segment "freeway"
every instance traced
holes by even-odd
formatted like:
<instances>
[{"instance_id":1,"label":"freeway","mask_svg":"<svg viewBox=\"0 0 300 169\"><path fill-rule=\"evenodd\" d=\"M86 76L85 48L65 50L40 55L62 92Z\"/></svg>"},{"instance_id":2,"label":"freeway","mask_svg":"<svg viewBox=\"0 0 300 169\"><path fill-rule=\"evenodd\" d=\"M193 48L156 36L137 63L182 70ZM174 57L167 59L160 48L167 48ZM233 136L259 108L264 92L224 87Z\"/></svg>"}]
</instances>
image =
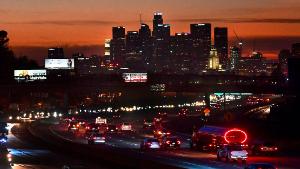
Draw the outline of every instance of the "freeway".
<instances>
[{"instance_id":1,"label":"freeway","mask_svg":"<svg viewBox=\"0 0 300 169\"><path fill-rule=\"evenodd\" d=\"M192 169L197 168L225 169L229 168L234 169L240 169L246 166L240 162L236 162L228 163L221 161L217 161L215 153L207 153L194 151L189 149L189 138L184 134L177 133L181 139L183 143L181 149L177 150L174 150L143 152L139 150L140 143L143 138L148 137L152 137L150 133L145 134L144 132L132 132L134 133L127 134L123 133L119 134L112 134L108 135L107 142L103 145L87 145L88 146L92 146L96 148L102 148L109 149L113 147L121 150L118 151L130 151L130 155L153 160L169 165L176 167ZM260 157L249 157L248 163L265 162L272 163L279 167L279 168L286 169L298 168L299 164L299 158L293 157L277 157L262 156ZM67 131L66 126L62 124L50 126L49 125L48 129L52 134L56 136L69 141L70 142L86 145L87 141L83 138L83 133L74 134Z\"/></svg>"},{"instance_id":2,"label":"freeway","mask_svg":"<svg viewBox=\"0 0 300 169\"><path fill-rule=\"evenodd\" d=\"M14 157L15 168L46 168L44 169L60 168L65 164L87 168L96 169L108 166L102 164L109 164L110 168L119 168L125 164L127 168L175 168L200 169L204 168L213 169L241 169L245 167L245 164L238 162L232 162L228 163L224 161L217 161L215 153L198 152L189 148L190 134L182 132L188 131L195 120L199 122L199 117L195 114L188 115L188 118L180 118L175 115L168 115L168 120L163 124L168 124L168 129L170 129L174 135L180 137L182 143L180 149L172 150L146 151L140 151L140 142L145 138L149 138L153 137L152 131L146 131L142 129L142 115L133 114L129 114L119 119L109 119L109 122L118 123L124 121L132 123L136 132L126 133L118 133L108 134L106 143L101 145L88 145L84 137L84 127L77 133L67 132L67 124L63 121L42 121L34 122L29 125L25 124L15 124L9 136L8 147ZM275 156L249 156L247 163L266 162L271 163L282 169L287 169L298 168L300 161L298 157L290 157L281 155ZM181 128L188 128L185 130L177 130ZM188 119L194 119L190 122ZM71 154L78 154L74 156Z\"/></svg>"},{"instance_id":3,"label":"freeway","mask_svg":"<svg viewBox=\"0 0 300 169\"><path fill-rule=\"evenodd\" d=\"M72 155L55 151L51 148L35 138L30 134L26 128L27 124L13 124L11 131L8 136L7 147L13 157L13 164L12 169L58 169L64 166L70 166L74 168L83 169L94 168L95 164L88 163ZM97 168L104 169L104 167L100 167L97 164Z\"/></svg>"}]
</instances>

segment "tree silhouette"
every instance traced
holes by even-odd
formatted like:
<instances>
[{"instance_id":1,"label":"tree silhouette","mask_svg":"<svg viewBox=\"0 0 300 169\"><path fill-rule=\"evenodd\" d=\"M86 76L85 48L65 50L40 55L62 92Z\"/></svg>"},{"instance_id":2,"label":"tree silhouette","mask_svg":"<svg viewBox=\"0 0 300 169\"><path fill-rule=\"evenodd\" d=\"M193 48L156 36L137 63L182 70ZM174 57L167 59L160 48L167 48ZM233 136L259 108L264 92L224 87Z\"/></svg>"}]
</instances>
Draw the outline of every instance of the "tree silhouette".
<instances>
[{"instance_id":1,"label":"tree silhouette","mask_svg":"<svg viewBox=\"0 0 300 169\"><path fill-rule=\"evenodd\" d=\"M0 81L4 82L7 81L11 80L13 76L14 64L16 62L16 58L15 58L13 53L8 47L9 38L7 36L7 32L2 30L1 32L0 30Z\"/></svg>"},{"instance_id":2,"label":"tree silhouette","mask_svg":"<svg viewBox=\"0 0 300 169\"><path fill-rule=\"evenodd\" d=\"M0 32L0 83L5 83L9 82L13 80L13 75L14 69L33 69L38 68L38 64L33 60L28 59L28 57L27 56L23 56L19 58L16 58L13 52L9 47L9 41L8 34L6 31L2 30Z\"/></svg>"}]
</instances>

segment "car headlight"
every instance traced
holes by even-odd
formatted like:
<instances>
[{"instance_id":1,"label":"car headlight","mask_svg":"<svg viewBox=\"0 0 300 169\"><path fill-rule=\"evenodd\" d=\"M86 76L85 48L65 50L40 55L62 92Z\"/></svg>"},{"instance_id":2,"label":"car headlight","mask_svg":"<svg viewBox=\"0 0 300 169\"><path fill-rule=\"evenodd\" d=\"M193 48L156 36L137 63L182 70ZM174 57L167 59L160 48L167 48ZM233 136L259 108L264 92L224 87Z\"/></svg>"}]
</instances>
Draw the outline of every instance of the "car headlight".
<instances>
[{"instance_id":1,"label":"car headlight","mask_svg":"<svg viewBox=\"0 0 300 169\"><path fill-rule=\"evenodd\" d=\"M7 142L7 140L3 138L3 139L0 140L0 142L5 143Z\"/></svg>"},{"instance_id":2,"label":"car headlight","mask_svg":"<svg viewBox=\"0 0 300 169\"><path fill-rule=\"evenodd\" d=\"M12 160L12 155L11 154L7 154L7 159L10 163Z\"/></svg>"}]
</instances>

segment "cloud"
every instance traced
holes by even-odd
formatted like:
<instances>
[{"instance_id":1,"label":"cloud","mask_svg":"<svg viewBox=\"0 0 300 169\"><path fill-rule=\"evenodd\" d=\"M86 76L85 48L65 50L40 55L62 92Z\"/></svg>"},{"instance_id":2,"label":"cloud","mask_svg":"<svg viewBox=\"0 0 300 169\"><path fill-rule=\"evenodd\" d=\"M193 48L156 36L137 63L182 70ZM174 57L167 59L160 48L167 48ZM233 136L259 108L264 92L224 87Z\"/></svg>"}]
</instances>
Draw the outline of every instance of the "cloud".
<instances>
[{"instance_id":1,"label":"cloud","mask_svg":"<svg viewBox=\"0 0 300 169\"><path fill-rule=\"evenodd\" d=\"M188 23L211 22L232 23L277 23L296 24L300 24L300 18L200 18L182 19L178 18L180 19L170 19L166 21L171 22L177 22ZM96 20L39 20L35 21L28 21L14 22L10 22L0 21L1 24L20 25L28 24L31 25L48 25L67 26L71 26L90 25L98 26L101 25L106 25L110 26L115 25L124 25L132 23L136 23L136 21L116 21ZM152 22L151 20L147 20L144 22L149 23L147 22Z\"/></svg>"},{"instance_id":2,"label":"cloud","mask_svg":"<svg viewBox=\"0 0 300 169\"><path fill-rule=\"evenodd\" d=\"M191 23L200 22L215 22L232 23L284 23L295 24L299 24L300 22L300 18L263 18L259 19L255 18L195 18L193 19L173 19L168 21L173 22L187 22Z\"/></svg>"},{"instance_id":3,"label":"cloud","mask_svg":"<svg viewBox=\"0 0 300 169\"><path fill-rule=\"evenodd\" d=\"M42 20L40 21L33 21L15 22L0 22L0 23L5 24L23 24L40 25L56 25L67 26L84 25L111 25L120 24L120 22L110 21L92 20L53 20L45 21L47 20Z\"/></svg>"}]
</instances>

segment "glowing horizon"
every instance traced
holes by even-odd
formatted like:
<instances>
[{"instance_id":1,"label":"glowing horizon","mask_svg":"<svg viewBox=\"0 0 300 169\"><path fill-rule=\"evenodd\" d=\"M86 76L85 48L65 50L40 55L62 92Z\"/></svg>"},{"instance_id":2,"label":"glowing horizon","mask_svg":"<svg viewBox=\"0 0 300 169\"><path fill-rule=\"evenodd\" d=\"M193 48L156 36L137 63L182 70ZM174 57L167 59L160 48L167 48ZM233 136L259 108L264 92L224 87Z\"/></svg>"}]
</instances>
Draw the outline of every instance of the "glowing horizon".
<instances>
[{"instance_id":1,"label":"glowing horizon","mask_svg":"<svg viewBox=\"0 0 300 169\"><path fill-rule=\"evenodd\" d=\"M6 30L9 34L10 42L10 46L15 47L21 46L36 47L63 46L78 46L103 45L105 39L111 38L111 27L122 25L126 27L126 31L131 31L138 30L139 26L139 15L142 14L142 20L152 28L152 20L154 12L159 11L163 13L164 22L171 24L171 31L173 36L177 32L189 32L189 24L194 23L208 22L212 23L212 27L228 27L229 38L233 44L236 38L232 30L236 31L241 39L259 39L257 46L263 46L260 50L268 52L278 50L288 47L287 42L281 42L282 46L279 45L270 50L267 45L274 45L269 39L281 39L294 39L288 42L300 41L300 5L300 1L288 0L266 0L243 2L239 0L232 0L228 1L218 0L213 1L205 0L201 1L195 0L164 0L164 2L157 0L147 0L143 1L133 0L101 0L103 1L89 0L84 1L78 0L54 0L50 1L36 0L19 1L17 0L5 0L0 7L0 19L1 29Z\"/></svg>"}]
</instances>

